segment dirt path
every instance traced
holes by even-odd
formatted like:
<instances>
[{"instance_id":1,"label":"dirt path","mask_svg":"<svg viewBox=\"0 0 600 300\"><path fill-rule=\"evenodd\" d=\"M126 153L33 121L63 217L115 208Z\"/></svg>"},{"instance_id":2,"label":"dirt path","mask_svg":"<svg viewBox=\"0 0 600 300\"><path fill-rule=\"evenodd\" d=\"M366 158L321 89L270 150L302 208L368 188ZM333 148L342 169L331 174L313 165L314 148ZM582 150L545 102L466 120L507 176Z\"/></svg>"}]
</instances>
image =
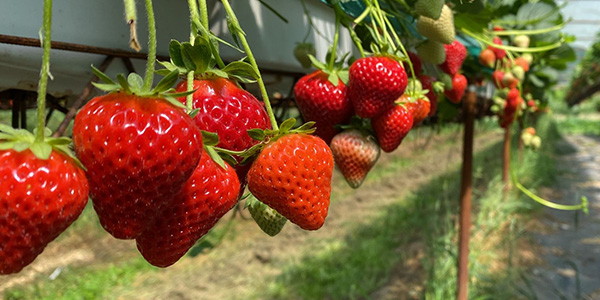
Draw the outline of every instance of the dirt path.
<instances>
[{"instance_id":1,"label":"dirt path","mask_svg":"<svg viewBox=\"0 0 600 300\"><path fill-rule=\"evenodd\" d=\"M256 289L256 282L280 274L283 265L296 260L312 249L323 247L334 239L348 235L348 224L367 223L383 209L394 201L425 183L433 177L439 175L460 163L461 151L460 136L459 132L433 137L427 144L427 149L423 148L426 138L407 141L394 154L383 154L376 167L381 169L376 178L368 178L360 189L354 190L348 187L336 171L335 173L330 214L323 228L315 232L304 231L289 223L277 237L272 238L262 233L252 221L239 220L233 223L232 232L216 249L194 257L187 257L168 269L146 272L138 276L131 285L114 288L109 299L247 299ZM105 234L81 238L75 231L56 243L52 243L48 248L32 265L19 274L7 277L8 281L0 282L0 294L8 288L33 282L39 274L49 275L57 268L111 263L118 264L138 255L133 242L116 240ZM484 148L500 140L497 132L477 134L476 151ZM381 297L391 291L386 290L381 292ZM230 219L228 214L223 220Z\"/></svg>"},{"instance_id":2,"label":"dirt path","mask_svg":"<svg viewBox=\"0 0 600 300\"><path fill-rule=\"evenodd\" d=\"M559 158L559 173L556 188L544 194L554 201L572 204L579 203L581 196L586 195L589 201L589 215L585 216L580 214L576 225L574 213L549 209L545 209L542 221L546 228L550 228L549 232L537 233L535 239L541 247L541 255L545 263L532 269L529 276L538 299L600 299L600 137L595 137L576 135L567 137L559 147L574 150Z\"/></svg>"}]
</instances>

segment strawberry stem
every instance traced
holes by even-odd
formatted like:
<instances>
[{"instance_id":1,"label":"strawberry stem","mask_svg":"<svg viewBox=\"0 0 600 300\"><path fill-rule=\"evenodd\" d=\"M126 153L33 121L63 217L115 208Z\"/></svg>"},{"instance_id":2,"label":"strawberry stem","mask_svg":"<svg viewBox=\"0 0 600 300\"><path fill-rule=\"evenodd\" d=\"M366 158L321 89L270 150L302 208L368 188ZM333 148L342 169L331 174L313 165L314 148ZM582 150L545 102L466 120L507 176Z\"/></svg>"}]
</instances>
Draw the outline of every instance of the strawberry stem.
<instances>
[{"instance_id":1,"label":"strawberry stem","mask_svg":"<svg viewBox=\"0 0 600 300\"><path fill-rule=\"evenodd\" d=\"M141 49L139 42L137 38L136 26L137 22L137 11L136 7L135 0L124 0L125 16L126 22L130 27L130 47L136 51L140 51Z\"/></svg>"},{"instance_id":2,"label":"strawberry stem","mask_svg":"<svg viewBox=\"0 0 600 300\"><path fill-rule=\"evenodd\" d=\"M206 0L199 0L200 14L200 18L202 26L209 31L209 27L208 12ZM192 1L194 0L190 0Z\"/></svg>"},{"instance_id":3,"label":"strawberry stem","mask_svg":"<svg viewBox=\"0 0 600 300\"><path fill-rule=\"evenodd\" d=\"M199 17L198 7L196 3L196 0L188 0L188 4L190 16L190 42L193 43L195 37L197 32L195 27L195 23L196 21L200 22L200 15Z\"/></svg>"},{"instance_id":4,"label":"strawberry stem","mask_svg":"<svg viewBox=\"0 0 600 300\"><path fill-rule=\"evenodd\" d=\"M279 128L271 106L267 91L259 69L255 59L252 53L249 45L246 39L245 34L240 27L239 22L233 10L230 5L228 0L222 0L222 2L232 25L232 29L236 31L231 33L237 35L239 39L242 44L247 56L250 63L255 70L257 75L257 79L263 100L265 104L267 112L269 116L273 130L278 130Z\"/></svg>"},{"instance_id":5,"label":"strawberry stem","mask_svg":"<svg viewBox=\"0 0 600 300\"><path fill-rule=\"evenodd\" d=\"M148 43L148 52L146 70L144 81L144 90L150 90L152 86L154 73L155 69L156 53L156 29L154 13L152 2L152 0L145 0L145 3L148 21L149 40Z\"/></svg>"},{"instance_id":6,"label":"strawberry stem","mask_svg":"<svg viewBox=\"0 0 600 300\"><path fill-rule=\"evenodd\" d=\"M50 60L51 40L52 7L52 0L44 0L43 25L43 30L44 34L43 41L43 52L42 63L38 88L37 103L37 130L35 140L37 142L44 142L45 116L45 108L46 94L49 71Z\"/></svg>"},{"instance_id":7,"label":"strawberry stem","mask_svg":"<svg viewBox=\"0 0 600 300\"><path fill-rule=\"evenodd\" d=\"M340 23L339 6L337 3L335 6L335 30L334 39L331 51L330 59L328 63L328 68L329 70L333 70L336 57L336 53L339 40Z\"/></svg>"},{"instance_id":8,"label":"strawberry stem","mask_svg":"<svg viewBox=\"0 0 600 300\"><path fill-rule=\"evenodd\" d=\"M198 7L195 0L188 0L188 4L190 13L190 43L194 43L194 41L197 31L195 27L195 21L200 19L198 11ZM188 92L193 90L194 72L193 70L188 72L187 77L187 90ZM186 95L186 110L190 113L193 109L193 94ZM200 5L204 4L205 7L206 5L205 1L200 1Z\"/></svg>"}]
</instances>

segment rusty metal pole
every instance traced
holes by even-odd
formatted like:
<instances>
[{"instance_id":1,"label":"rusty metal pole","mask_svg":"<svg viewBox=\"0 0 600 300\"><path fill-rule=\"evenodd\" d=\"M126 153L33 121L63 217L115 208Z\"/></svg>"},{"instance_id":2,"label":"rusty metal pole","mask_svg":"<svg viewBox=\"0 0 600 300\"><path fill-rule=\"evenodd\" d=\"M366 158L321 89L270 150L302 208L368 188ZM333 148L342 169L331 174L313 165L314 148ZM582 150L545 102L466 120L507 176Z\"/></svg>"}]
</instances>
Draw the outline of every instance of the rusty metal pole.
<instances>
[{"instance_id":1,"label":"rusty metal pole","mask_svg":"<svg viewBox=\"0 0 600 300\"><path fill-rule=\"evenodd\" d=\"M472 183L473 147L475 105L477 97L472 84L463 100L464 122L463 151L463 158L461 182L460 209L459 238L458 264L457 293L457 300L468 300L468 290L469 276L468 272L469 256L469 245L471 221L471 205Z\"/></svg>"},{"instance_id":2,"label":"rusty metal pole","mask_svg":"<svg viewBox=\"0 0 600 300\"><path fill-rule=\"evenodd\" d=\"M510 130L511 125L509 123L505 129L504 133L503 156L503 162L502 177L504 185L503 192L503 199L506 200L508 195L509 187L509 175L510 153L510 146L511 132L511 128Z\"/></svg>"}]
</instances>

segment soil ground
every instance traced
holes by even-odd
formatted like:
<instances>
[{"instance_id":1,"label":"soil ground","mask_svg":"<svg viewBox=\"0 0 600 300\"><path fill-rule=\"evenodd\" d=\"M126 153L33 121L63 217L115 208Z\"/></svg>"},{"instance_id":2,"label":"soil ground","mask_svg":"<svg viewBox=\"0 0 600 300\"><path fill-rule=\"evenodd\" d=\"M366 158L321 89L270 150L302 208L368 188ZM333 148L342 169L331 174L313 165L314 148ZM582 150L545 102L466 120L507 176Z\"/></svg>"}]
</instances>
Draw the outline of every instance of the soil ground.
<instances>
[{"instance_id":1,"label":"soil ground","mask_svg":"<svg viewBox=\"0 0 600 300\"><path fill-rule=\"evenodd\" d=\"M537 255L541 257L544 263L534 267L530 271L529 279L538 299L600 299L600 136L571 135L566 137L558 146L568 153L560 156L558 161L560 170L556 186L552 189L547 189L544 193L545 198L563 204L579 204L582 196L586 196L589 202L589 215L578 214L546 208L540 219L545 229L534 234L534 239L540 247Z\"/></svg>"}]
</instances>

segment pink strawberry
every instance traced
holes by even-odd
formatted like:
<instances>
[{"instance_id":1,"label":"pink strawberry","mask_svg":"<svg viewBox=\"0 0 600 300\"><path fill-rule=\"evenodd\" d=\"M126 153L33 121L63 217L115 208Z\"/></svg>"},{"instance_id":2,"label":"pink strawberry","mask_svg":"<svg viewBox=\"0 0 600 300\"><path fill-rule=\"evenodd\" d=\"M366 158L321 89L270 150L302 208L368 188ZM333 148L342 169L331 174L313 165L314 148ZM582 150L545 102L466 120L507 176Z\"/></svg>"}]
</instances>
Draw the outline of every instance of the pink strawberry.
<instances>
[{"instance_id":1,"label":"pink strawberry","mask_svg":"<svg viewBox=\"0 0 600 300\"><path fill-rule=\"evenodd\" d=\"M399 62L391 58L384 56L373 56L371 57L361 58L355 61L350 68L349 75L348 95L356 112L360 117L367 118L375 117L393 105L395 100L403 94L407 85L407 76L405 70Z\"/></svg>"},{"instance_id":2,"label":"pink strawberry","mask_svg":"<svg viewBox=\"0 0 600 300\"><path fill-rule=\"evenodd\" d=\"M329 143L333 137L339 130L333 126L348 123L353 113L352 105L346 95L346 86L340 79L336 86L328 80L328 75L324 72L319 70L301 78L296 84L294 88L294 92L296 103L303 116L305 121L316 121L316 130L315 135L321 137L325 142Z\"/></svg>"},{"instance_id":3,"label":"pink strawberry","mask_svg":"<svg viewBox=\"0 0 600 300\"><path fill-rule=\"evenodd\" d=\"M380 146L383 151L388 152L394 151L401 143L412 127L413 123L413 116L405 107L399 104L395 104L390 107L381 114L371 119L371 123L374 130Z\"/></svg>"},{"instance_id":4,"label":"pink strawberry","mask_svg":"<svg viewBox=\"0 0 600 300\"><path fill-rule=\"evenodd\" d=\"M140 252L147 261L156 267L166 267L175 263L203 236L216 224L218 220L236 204L240 188L240 184L234 169L225 163L223 168L214 162L208 153L203 152L202 157L193 173L184 186L174 197L174 201L159 214L154 223L136 238L137 246Z\"/></svg>"},{"instance_id":5,"label":"pink strawberry","mask_svg":"<svg viewBox=\"0 0 600 300\"><path fill-rule=\"evenodd\" d=\"M455 74L452 79L452 84L453 86L451 90L446 90L444 93L449 100L454 103L459 103L461 100L463 96L466 89L468 83L466 78L464 75L460 74Z\"/></svg>"},{"instance_id":6,"label":"pink strawberry","mask_svg":"<svg viewBox=\"0 0 600 300\"><path fill-rule=\"evenodd\" d=\"M338 134L333 139L330 146L335 162L337 166L348 183L353 188L357 188L361 185L368 173L375 164L379 157L380 151L379 147L372 137L365 134L355 129L351 129Z\"/></svg>"},{"instance_id":7,"label":"pink strawberry","mask_svg":"<svg viewBox=\"0 0 600 300\"><path fill-rule=\"evenodd\" d=\"M464 45L457 40L455 40L450 44L445 44L444 46L446 55L445 57L445 61L440 65L440 69L448 74L453 75L457 73L460 69L467 55L466 49Z\"/></svg>"}]
</instances>

